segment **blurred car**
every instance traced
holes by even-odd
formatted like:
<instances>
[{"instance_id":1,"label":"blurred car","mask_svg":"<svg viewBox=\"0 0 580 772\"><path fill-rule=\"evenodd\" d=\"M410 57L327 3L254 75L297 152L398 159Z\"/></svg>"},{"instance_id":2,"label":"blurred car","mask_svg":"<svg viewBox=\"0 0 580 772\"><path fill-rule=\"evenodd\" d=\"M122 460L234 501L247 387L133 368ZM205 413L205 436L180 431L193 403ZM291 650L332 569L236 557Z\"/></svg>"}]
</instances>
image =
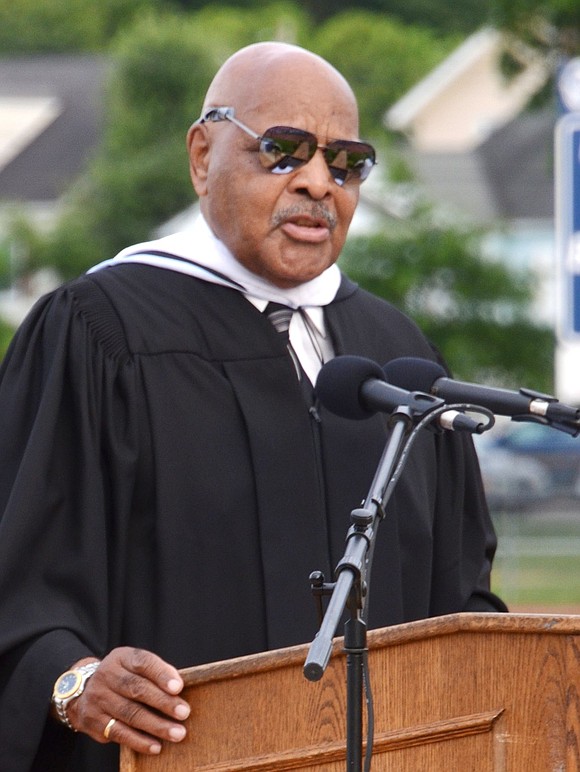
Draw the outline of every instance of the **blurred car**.
<instances>
[{"instance_id":1,"label":"blurred car","mask_svg":"<svg viewBox=\"0 0 580 772\"><path fill-rule=\"evenodd\" d=\"M493 429L476 438L476 445L489 504L492 510L506 509L510 510L523 509L548 499L570 499L580 497L580 437L575 437L548 426L530 422L499 422Z\"/></svg>"}]
</instances>

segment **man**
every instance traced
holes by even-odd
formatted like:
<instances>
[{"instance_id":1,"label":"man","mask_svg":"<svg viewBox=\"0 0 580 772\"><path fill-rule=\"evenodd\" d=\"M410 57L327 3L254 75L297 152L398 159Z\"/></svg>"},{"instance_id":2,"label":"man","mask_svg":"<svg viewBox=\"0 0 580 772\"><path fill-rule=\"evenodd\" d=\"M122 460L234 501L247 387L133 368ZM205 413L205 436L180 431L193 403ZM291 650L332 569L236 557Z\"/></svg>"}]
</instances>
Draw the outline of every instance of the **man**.
<instances>
[{"instance_id":1,"label":"man","mask_svg":"<svg viewBox=\"0 0 580 772\"><path fill-rule=\"evenodd\" d=\"M350 513L366 495L387 437L383 417L357 422L331 415L308 393L323 362L340 353L358 354L382 363L403 355L433 358L433 351L414 324L389 305L356 288L335 266L359 197L359 188L375 162L373 149L358 140L357 106L349 85L327 62L297 47L268 42L243 49L225 63L209 88L201 116L187 134L191 173L203 214L192 232L134 247L39 302L17 335L0 373L0 767L3 772L39 769L113 770L120 743L146 754L162 753L163 743L182 741L189 708L182 698L178 668L312 640L318 625L307 576L318 568L329 577L342 554ZM455 611L505 609L489 591L489 574L495 543L471 443L461 436L422 432L390 502L375 554L370 625L375 627ZM271 300L293 308L289 344L264 311Z\"/></svg>"}]
</instances>

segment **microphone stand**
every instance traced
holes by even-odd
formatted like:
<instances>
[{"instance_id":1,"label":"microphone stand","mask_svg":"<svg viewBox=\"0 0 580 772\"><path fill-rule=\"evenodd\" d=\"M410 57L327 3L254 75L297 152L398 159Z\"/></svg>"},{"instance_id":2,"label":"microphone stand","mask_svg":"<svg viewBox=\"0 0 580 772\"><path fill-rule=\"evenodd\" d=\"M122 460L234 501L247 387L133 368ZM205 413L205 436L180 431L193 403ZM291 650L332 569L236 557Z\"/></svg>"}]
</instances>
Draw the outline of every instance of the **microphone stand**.
<instances>
[{"instance_id":1,"label":"microphone stand","mask_svg":"<svg viewBox=\"0 0 580 772\"><path fill-rule=\"evenodd\" d=\"M304 675L308 680L316 681L321 678L330 658L333 637L346 607L350 610L350 617L345 624L344 649L347 655L347 767L348 772L356 772L362 770L362 707L364 662L367 650L366 623L363 618L362 611L367 590L367 572L380 521L385 517L384 506L388 499L386 495L389 484L401 459L418 409L411 406L399 406L391 416L392 429L363 507L353 510L351 514L351 526L347 534L345 553L336 568L337 579L334 584L326 585L321 572L314 572L311 576L313 593L321 599L322 595L331 595L320 629L312 643L304 667ZM429 407L436 408L444 402L439 399L433 399ZM425 403L420 401L420 412L425 413Z\"/></svg>"},{"instance_id":2,"label":"microphone stand","mask_svg":"<svg viewBox=\"0 0 580 772\"><path fill-rule=\"evenodd\" d=\"M303 671L307 680L316 681L322 677L331 656L333 637L346 607L350 610L350 618L345 622L344 649L347 655L347 772L360 772L362 768L362 706L365 660L367 652L367 632L364 614L368 600L368 585L370 568L379 524L385 516L384 508L390 497L406 461L414 439L420 429L451 408L479 412L487 417L487 424L459 422L457 429L481 434L494 424L493 414L485 408L468 404L446 405L442 399L419 392L413 392L409 404L397 407L390 416L391 431L363 506L351 512L351 525L347 534L345 553L335 569L337 577L335 583L325 584L322 572L316 571L310 575L312 591L319 604L319 610L322 618L322 596L329 595L330 599L319 630L309 649Z\"/></svg>"}]
</instances>

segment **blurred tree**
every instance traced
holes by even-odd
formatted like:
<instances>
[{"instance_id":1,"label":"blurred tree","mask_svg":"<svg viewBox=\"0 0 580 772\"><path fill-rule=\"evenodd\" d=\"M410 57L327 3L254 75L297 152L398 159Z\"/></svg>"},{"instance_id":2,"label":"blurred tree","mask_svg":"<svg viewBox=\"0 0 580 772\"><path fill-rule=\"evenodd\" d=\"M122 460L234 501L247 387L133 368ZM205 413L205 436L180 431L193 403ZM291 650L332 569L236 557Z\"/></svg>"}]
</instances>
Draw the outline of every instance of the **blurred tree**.
<instances>
[{"instance_id":1,"label":"blurred tree","mask_svg":"<svg viewBox=\"0 0 580 772\"><path fill-rule=\"evenodd\" d=\"M5 322L0 318L0 364L9 345L14 333L13 328L9 324Z\"/></svg>"},{"instance_id":2,"label":"blurred tree","mask_svg":"<svg viewBox=\"0 0 580 772\"><path fill-rule=\"evenodd\" d=\"M520 39L548 54L553 53L568 57L580 55L580 2L576 0L490 0L491 10L491 19L497 26L514 34Z\"/></svg>"},{"instance_id":3,"label":"blurred tree","mask_svg":"<svg viewBox=\"0 0 580 772\"><path fill-rule=\"evenodd\" d=\"M300 7L306 11L315 22L319 23L345 11L366 10L377 12L410 24L424 26L439 30L446 35L453 32L469 33L487 21L489 0L462 0L461 4L453 0L357 0L301 0ZM183 7L191 10L200 8L207 5L207 0L172 0ZM231 6L250 8L259 8L259 3L254 0L231 0Z\"/></svg>"},{"instance_id":4,"label":"blurred tree","mask_svg":"<svg viewBox=\"0 0 580 772\"><path fill-rule=\"evenodd\" d=\"M142 16L130 30L122 33L113 49L114 73L109 89L105 135L99 154L89 171L70 191L62 219L49 237L37 242L30 251L33 266L52 264L66 277L74 275L133 241L146 239L153 227L191 202L192 192L189 179L184 136L196 110L202 93L215 68L215 62L210 51L199 43L200 33L193 24L175 15L167 16L149 12Z\"/></svg>"},{"instance_id":5,"label":"blurred tree","mask_svg":"<svg viewBox=\"0 0 580 772\"><path fill-rule=\"evenodd\" d=\"M368 0L364 7L396 17L408 24L418 25L428 27L446 35L455 32L459 32L469 34L488 21L489 17L489 0L462 0L458 2L454 0Z\"/></svg>"},{"instance_id":6,"label":"blurred tree","mask_svg":"<svg viewBox=\"0 0 580 772\"><path fill-rule=\"evenodd\" d=\"M0 240L0 290L9 287L11 283L12 275L10 253L10 249L8 243L5 243L4 240Z\"/></svg>"},{"instance_id":7,"label":"blurred tree","mask_svg":"<svg viewBox=\"0 0 580 772\"><path fill-rule=\"evenodd\" d=\"M550 76L544 88L532 100L530 107L542 107L554 99L556 80L563 64L571 58L580 56L580 0L490 0L492 13L491 18L495 26L514 37L517 42L521 41L543 57ZM504 58L504 71L509 75L512 62L509 55Z\"/></svg>"},{"instance_id":8,"label":"blurred tree","mask_svg":"<svg viewBox=\"0 0 580 772\"><path fill-rule=\"evenodd\" d=\"M456 37L443 37L425 29L406 25L380 14L362 11L350 11L336 16L318 28L311 41L311 48L326 58L340 70L351 84L358 97L361 117L361 135L369 137L383 132L382 127L382 118L384 111L446 56L458 42Z\"/></svg>"},{"instance_id":9,"label":"blurred tree","mask_svg":"<svg viewBox=\"0 0 580 772\"><path fill-rule=\"evenodd\" d=\"M553 330L530 321L529 310L534 290L534 277L510 272L504 264L485 258L482 247L482 233L456 227L436 227L424 217L403 227L394 223L392 229L372 236L350 238L339 262L348 274L363 287L388 300L409 314L444 355L451 367L455 377L513 388L525 383L550 393L554 388L552 380L554 339Z\"/></svg>"},{"instance_id":10,"label":"blurred tree","mask_svg":"<svg viewBox=\"0 0 580 772\"><path fill-rule=\"evenodd\" d=\"M100 50L107 45L114 33L133 21L140 12L161 4L162 0L0 0L0 53L18 53L63 52Z\"/></svg>"},{"instance_id":11,"label":"blurred tree","mask_svg":"<svg viewBox=\"0 0 580 772\"><path fill-rule=\"evenodd\" d=\"M115 66L109 89L105 137L99 154L89 171L70 191L64 214L54 232L42 240L31 235L31 267L54 265L65 278L75 275L127 245L148 238L153 229L194 201L185 147L185 135L190 124L198 116L206 89L218 66L239 47L264 38L300 39L305 33L306 19L286 3L275 3L263 8L260 15L240 9L209 7L195 14L147 12L118 36L112 49Z\"/></svg>"}]
</instances>

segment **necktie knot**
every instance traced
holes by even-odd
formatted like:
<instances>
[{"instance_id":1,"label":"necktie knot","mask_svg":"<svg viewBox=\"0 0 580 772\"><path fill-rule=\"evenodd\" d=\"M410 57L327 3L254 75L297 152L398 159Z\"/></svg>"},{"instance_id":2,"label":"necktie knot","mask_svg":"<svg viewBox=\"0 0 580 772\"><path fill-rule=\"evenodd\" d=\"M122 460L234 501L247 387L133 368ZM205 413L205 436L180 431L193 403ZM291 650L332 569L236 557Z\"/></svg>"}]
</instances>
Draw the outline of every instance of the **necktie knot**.
<instances>
[{"instance_id":1,"label":"necktie knot","mask_svg":"<svg viewBox=\"0 0 580 772\"><path fill-rule=\"evenodd\" d=\"M273 302L269 302L264 311L267 317L279 334L283 335L288 341L289 337L289 330L290 324L294 311L293 309L285 305Z\"/></svg>"}]
</instances>

